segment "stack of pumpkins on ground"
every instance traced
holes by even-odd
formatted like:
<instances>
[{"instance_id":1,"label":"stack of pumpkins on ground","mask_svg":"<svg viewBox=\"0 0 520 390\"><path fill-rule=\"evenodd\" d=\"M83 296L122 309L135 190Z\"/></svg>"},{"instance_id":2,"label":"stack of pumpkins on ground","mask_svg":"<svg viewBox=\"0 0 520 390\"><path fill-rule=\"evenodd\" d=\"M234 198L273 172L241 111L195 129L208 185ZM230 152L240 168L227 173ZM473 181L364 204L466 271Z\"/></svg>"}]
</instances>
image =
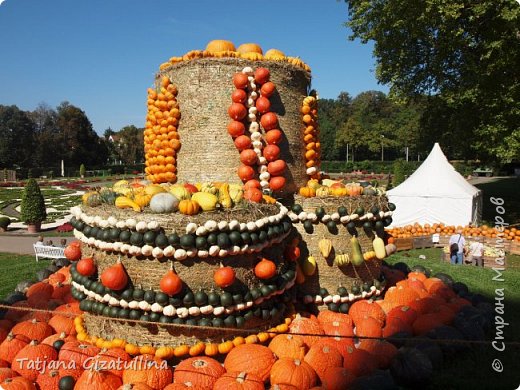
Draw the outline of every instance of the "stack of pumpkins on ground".
<instances>
[{"instance_id":1,"label":"stack of pumpkins on ground","mask_svg":"<svg viewBox=\"0 0 520 390\"><path fill-rule=\"evenodd\" d=\"M485 225L479 226L474 226L468 225L462 226L446 225L442 223L427 224L421 225L419 223L411 224L401 227L395 227L386 231L394 238L406 238L420 236L428 236L436 233L442 235L451 235L460 230L465 237L474 237L495 238L499 237L505 240L510 240L520 242L520 229L513 227L505 229L501 232L496 228Z\"/></svg>"},{"instance_id":2,"label":"stack of pumpkins on ground","mask_svg":"<svg viewBox=\"0 0 520 390\"><path fill-rule=\"evenodd\" d=\"M237 337L229 343L226 353L213 356L193 356L181 361L177 359L167 362L156 353L143 351L134 356L127 351L124 340L88 342L79 330L81 312L70 291L70 267L64 267L45 280L32 285L25 294L26 300L15 302L0 321L0 384L3 389L80 390L111 389L212 389L216 390L241 389L292 389L347 389L355 384L376 387L395 383L404 386L425 386L442 361L442 355L456 351L455 346L431 343L414 341L413 336L439 338L483 338L484 314L448 286L452 281L445 274L442 280L419 272L406 273L385 266L383 270L391 287L383 300L354 302L347 315L324 310L316 315L299 315L276 328L278 333L264 339L267 345L249 343L250 338ZM383 339L398 335L409 337L393 344ZM20 307L52 310L53 312L21 312ZM468 291L459 284L458 293L469 298ZM46 366L31 366L27 361L39 361ZM397 350L396 345L403 345L408 339L407 346ZM39 374L38 368L46 368Z\"/></svg>"},{"instance_id":3,"label":"stack of pumpkins on ground","mask_svg":"<svg viewBox=\"0 0 520 390\"><path fill-rule=\"evenodd\" d=\"M369 195L384 195L385 191L378 187L368 186L364 187L358 182L345 183L341 180L333 180L325 178L321 180L315 179L310 179L305 187L302 187L298 190L300 195L307 198L316 197L327 197L331 196L338 197L352 196Z\"/></svg>"},{"instance_id":4,"label":"stack of pumpkins on ground","mask_svg":"<svg viewBox=\"0 0 520 390\"><path fill-rule=\"evenodd\" d=\"M112 188L103 188L97 191L89 191L83 195L83 204L91 207L95 207L105 204L114 205L118 208L124 209L129 208L137 212L141 212L146 208L155 213L170 213L178 211L183 214L188 215L196 214L202 211L213 211L218 208L225 209L230 209L246 200L254 202L275 203L275 199L267 195L258 194L252 191L244 190L241 185L235 184L221 183L173 184L150 184L145 181L138 181L130 183L124 179L115 183Z\"/></svg>"}]
</instances>

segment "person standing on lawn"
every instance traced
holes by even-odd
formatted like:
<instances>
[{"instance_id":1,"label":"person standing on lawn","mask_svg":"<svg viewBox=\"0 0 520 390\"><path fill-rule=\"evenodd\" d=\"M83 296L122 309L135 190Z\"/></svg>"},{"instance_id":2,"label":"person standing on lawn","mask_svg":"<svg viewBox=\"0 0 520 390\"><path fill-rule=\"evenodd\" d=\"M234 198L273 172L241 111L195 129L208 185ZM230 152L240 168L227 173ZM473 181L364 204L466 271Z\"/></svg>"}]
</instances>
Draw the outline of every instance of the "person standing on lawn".
<instances>
[{"instance_id":1,"label":"person standing on lawn","mask_svg":"<svg viewBox=\"0 0 520 390\"><path fill-rule=\"evenodd\" d=\"M484 245L480 242L475 241L470 244L468 257L472 260L472 265L483 267L483 261Z\"/></svg>"},{"instance_id":2,"label":"person standing on lawn","mask_svg":"<svg viewBox=\"0 0 520 390\"><path fill-rule=\"evenodd\" d=\"M462 234L462 229L458 229L456 233L451 236L449 241L450 255L450 260L451 264L456 264L463 265L464 252L465 240Z\"/></svg>"},{"instance_id":3,"label":"person standing on lawn","mask_svg":"<svg viewBox=\"0 0 520 390\"><path fill-rule=\"evenodd\" d=\"M40 235L39 237L38 235L37 242L34 244L38 246L43 246L44 244L44 237Z\"/></svg>"}]
</instances>

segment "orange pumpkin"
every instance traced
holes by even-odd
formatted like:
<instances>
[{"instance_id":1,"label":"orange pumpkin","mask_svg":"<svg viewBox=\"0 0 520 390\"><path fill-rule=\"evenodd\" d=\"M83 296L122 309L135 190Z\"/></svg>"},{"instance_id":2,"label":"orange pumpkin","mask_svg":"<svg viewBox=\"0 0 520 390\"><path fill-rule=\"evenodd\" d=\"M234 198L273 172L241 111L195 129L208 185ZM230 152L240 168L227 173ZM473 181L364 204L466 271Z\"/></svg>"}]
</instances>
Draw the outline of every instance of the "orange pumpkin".
<instances>
[{"instance_id":1,"label":"orange pumpkin","mask_svg":"<svg viewBox=\"0 0 520 390\"><path fill-rule=\"evenodd\" d=\"M239 135L234 141L234 143L236 147L239 151L243 151L243 150L251 148L251 140L248 136L244 135Z\"/></svg>"},{"instance_id":2,"label":"orange pumpkin","mask_svg":"<svg viewBox=\"0 0 520 390\"><path fill-rule=\"evenodd\" d=\"M365 350L370 353L373 357L378 363L378 367L382 369L388 368L393 358L398 352L397 348L392 344L386 341L382 340L378 340L364 339L359 343L359 348Z\"/></svg>"},{"instance_id":3,"label":"orange pumpkin","mask_svg":"<svg viewBox=\"0 0 520 390\"><path fill-rule=\"evenodd\" d=\"M320 378L322 377L324 372L327 367L341 367L343 363L343 358L339 351L335 347L327 345L322 345L317 343L311 347L305 356L304 361L308 363L314 370Z\"/></svg>"},{"instance_id":4,"label":"orange pumpkin","mask_svg":"<svg viewBox=\"0 0 520 390\"><path fill-rule=\"evenodd\" d=\"M61 348L59 354L59 361L70 362L78 367L83 367L84 363L98 354L101 349L91 344L83 344L78 341L66 341Z\"/></svg>"},{"instance_id":5,"label":"orange pumpkin","mask_svg":"<svg viewBox=\"0 0 520 390\"><path fill-rule=\"evenodd\" d=\"M111 348L109 349L102 349L94 358L93 362L103 368L108 368L105 370L117 376L121 377L123 373L122 369L117 369L127 362L131 361L131 357L124 349L120 348Z\"/></svg>"},{"instance_id":6,"label":"orange pumpkin","mask_svg":"<svg viewBox=\"0 0 520 390\"><path fill-rule=\"evenodd\" d=\"M279 144L282 140L282 132L278 129L273 129L268 131L267 131L265 135L265 140L267 144Z\"/></svg>"},{"instance_id":7,"label":"orange pumpkin","mask_svg":"<svg viewBox=\"0 0 520 390\"><path fill-rule=\"evenodd\" d=\"M299 314L297 314L295 318L289 326L289 333L295 333L299 335L304 334L309 334L302 337L309 348L310 347L321 339L320 335L324 333L320 326L317 320L309 318L304 317Z\"/></svg>"},{"instance_id":8,"label":"orange pumpkin","mask_svg":"<svg viewBox=\"0 0 520 390\"><path fill-rule=\"evenodd\" d=\"M271 104L268 98L263 96L259 96L261 97L258 97L255 103L257 110L260 114L264 114L270 111L271 107Z\"/></svg>"},{"instance_id":9,"label":"orange pumpkin","mask_svg":"<svg viewBox=\"0 0 520 390\"><path fill-rule=\"evenodd\" d=\"M255 82L261 85L269 81L270 76L270 72L267 68L263 67L257 67L254 72L254 76Z\"/></svg>"},{"instance_id":10,"label":"orange pumpkin","mask_svg":"<svg viewBox=\"0 0 520 390\"><path fill-rule=\"evenodd\" d=\"M278 176L282 174L283 174L286 169L287 165L285 161L280 159L268 163L268 172L273 176Z\"/></svg>"},{"instance_id":11,"label":"orange pumpkin","mask_svg":"<svg viewBox=\"0 0 520 390\"><path fill-rule=\"evenodd\" d=\"M57 334L62 334L73 335L77 334L73 318L64 315L56 314L50 319L48 323L53 329ZM50 336L48 336L44 339L46 339Z\"/></svg>"},{"instance_id":12,"label":"orange pumpkin","mask_svg":"<svg viewBox=\"0 0 520 390\"><path fill-rule=\"evenodd\" d=\"M53 328L46 323L38 321L35 319L31 320L25 321L19 323L12 328L11 333L15 335L22 335L32 340L35 340L39 342L43 340L54 333Z\"/></svg>"},{"instance_id":13,"label":"orange pumpkin","mask_svg":"<svg viewBox=\"0 0 520 390\"><path fill-rule=\"evenodd\" d=\"M245 90L243 89L238 89L234 90L231 96L232 101L236 103L240 103L242 104L246 103L247 99L247 94Z\"/></svg>"},{"instance_id":14,"label":"orange pumpkin","mask_svg":"<svg viewBox=\"0 0 520 390\"><path fill-rule=\"evenodd\" d=\"M160 279L160 287L161 291L170 296L177 294L182 290L183 283L180 277L171 269Z\"/></svg>"},{"instance_id":15,"label":"orange pumpkin","mask_svg":"<svg viewBox=\"0 0 520 390\"><path fill-rule=\"evenodd\" d=\"M302 336L287 334L279 334L274 337L269 344L268 347L278 358L286 358L303 360L306 353L307 348L305 344L304 340Z\"/></svg>"},{"instance_id":16,"label":"orange pumpkin","mask_svg":"<svg viewBox=\"0 0 520 390\"><path fill-rule=\"evenodd\" d=\"M118 390L154 390L153 388L144 383L138 382L134 383L125 384L119 387Z\"/></svg>"},{"instance_id":17,"label":"orange pumpkin","mask_svg":"<svg viewBox=\"0 0 520 390\"><path fill-rule=\"evenodd\" d=\"M87 277L91 276L96 272L96 268L94 260L92 257L86 257L88 258L83 258L76 263L76 268L77 272L84 276L88 276Z\"/></svg>"},{"instance_id":18,"label":"orange pumpkin","mask_svg":"<svg viewBox=\"0 0 520 390\"><path fill-rule=\"evenodd\" d=\"M228 128L228 133L234 138L244 134L245 132L245 126L242 122L238 121L233 121L228 124L227 130Z\"/></svg>"},{"instance_id":19,"label":"orange pumpkin","mask_svg":"<svg viewBox=\"0 0 520 390\"><path fill-rule=\"evenodd\" d=\"M126 272L122 263L118 260L113 266L106 268L103 272L100 277L102 284L106 287L116 291L121 290L128 284L128 276Z\"/></svg>"},{"instance_id":20,"label":"orange pumpkin","mask_svg":"<svg viewBox=\"0 0 520 390\"><path fill-rule=\"evenodd\" d=\"M249 81L248 82L248 77L246 74L242 73L235 73L233 76L233 83L237 89L243 89L247 88Z\"/></svg>"},{"instance_id":21,"label":"orange pumpkin","mask_svg":"<svg viewBox=\"0 0 520 390\"><path fill-rule=\"evenodd\" d=\"M245 164L250 166L256 164L258 160L258 156L257 155L254 151L253 149L246 149L240 152L240 159L241 163Z\"/></svg>"},{"instance_id":22,"label":"orange pumpkin","mask_svg":"<svg viewBox=\"0 0 520 390\"><path fill-rule=\"evenodd\" d=\"M261 279L269 279L275 276L276 274L276 265L273 261L263 258L260 262L256 264L254 271L256 276Z\"/></svg>"},{"instance_id":23,"label":"orange pumpkin","mask_svg":"<svg viewBox=\"0 0 520 390\"><path fill-rule=\"evenodd\" d=\"M225 373L225 370L218 361L209 357L192 357L180 362L175 369L173 376L175 382L191 382L193 386L198 386L206 388L212 388L217 379Z\"/></svg>"},{"instance_id":24,"label":"orange pumpkin","mask_svg":"<svg viewBox=\"0 0 520 390\"><path fill-rule=\"evenodd\" d=\"M350 346L347 351L343 356L343 367L350 371L357 377L361 376L370 375L377 367L377 363L370 353L364 350L355 348Z\"/></svg>"},{"instance_id":25,"label":"orange pumpkin","mask_svg":"<svg viewBox=\"0 0 520 390\"><path fill-rule=\"evenodd\" d=\"M254 53L263 54L263 52L261 48L258 44L254 43L244 43L239 46L236 50L239 53L250 53L250 52Z\"/></svg>"},{"instance_id":26,"label":"orange pumpkin","mask_svg":"<svg viewBox=\"0 0 520 390\"><path fill-rule=\"evenodd\" d=\"M40 343L45 344L52 346L55 341L62 340L65 342L70 341L75 341L76 339L75 337L62 332L61 333L57 333L47 337Z\"/></svg>"},{"instance_id":27,"label":"orange pumpkin","mask_svg":"<svg viewBox=\"0 0 520 390\"><path fill-rule=\"evenodd\" d=\"M349 310L349 315L357 326L358 322L367 317L373 317L383 326L386 316L382 308L376 303L370 301L364 300L360 300L353 303Z\"/></svg>"},{"instance_id":28,"label":"orange pumpkin","mask_svg":"<svg viewBox=\"0 0 520 390\"><path fill-rule=\"evenodd\" d=\"M45 302L49 300L52 296L54 290L53 286L48 283L44 282L37 282L29 287L26 293L27 298L29 305L33 305L39 302Z\"/></svg>"},{"instance_id":29,"label":"orange pumpkin","mask_svg":"<svg viewBox=\"0 0 520 390\"><path fill-rule=\"evenodd\" d=\"M302 187L299 189L299 193L301 196L309 198L310 197L315 197L316 195L316 191L314 188L308 187Z\"/></svg>"},{"instance_id":30,"label":"orange pumpkin","mask_svg":"<svg viewBox=\"0 0 520 390\"><path fill-rule=\"evenodd\" d=\"M74 390L117 390L122 384L121 378L113 374L106 371L91 369L84 371L77 381L74 387Z\"/></svg>"},{"instance_id":31,"label":"orange pumpkin","mask_svg":"<svg viewBox=\"0 0 520 390\"><path fill-rule=\"evenodd\" d=\"M286 181L285 177L281 176L272 176L269 181L269 188L273 191L278 191L284 188Z\"/></svg>"},{"instance_id":32,"label":"orange pumpkin","mask_svg":"<svg viewBox=\"0 0 520 390\"><path fill-rule=\"evenodd\" d=\"M262 380L253 374L249 374L245 372L229 372L224 374L213 384L213 390L264 390L264 384Z\"/></svg>"},{"instance_id":33,"label":"orange pumpkin","mask_svg":"<svg viewBox=\"0 0 520 390\"><path fill-rule=\"evenodd\" d=\"M272 112L267 112L261 116L260 121L261 126L263 127L265 131L270 131L268 130L276 129L278 126L278 118L276 114Z\"/></svg>"},{"instance_id":34,"label":"orange pumpkin","mask_svg":"<svg viewBox=\"0 0 520 390\"><path fill-rule=\"evenodd\" d=\"M382 337L382 330L381 323L376 320L376 319L372 317L368 317L357 321L355 330L357 336L361 338L364 337Z\"/></svg>"},{"instance_id":35,"label":"orange pumpkin","mask_svg":"<svg viewBox=\"0 0 520 390\"><path fill-rule=\"evenodd\" d=\"M298 389L308 389L316 385L317 379L315 371L307 362L298 359L282 358L274 363L271 369L270 376L270 383L273 385L280 384L291 385Z\"/></svg>"},{"instance_id":36,"label":"orange pumpkin","mask_svg":"<svg viewBox=\"0 0 520 390\"><path fill-rule=\"evenodd\" d=\"M81 247L75 244L68 244L64 251L64 255L68 260L73 261L77 261L81 259Z\"/></svg>"},{"instance_id":37,"label":"orange pumpkin","mask_svg":"<svg viewBox=\"0 0 520 390\"><path fill-rule=\"evenodd\" d=\"M231 41L225 40L213 40L208 43L206 47L206 51L210 53L215 53L229 51L234 51L236 50L234 45Z\"/></svg>"},{"instance_id":38,"label":"orange pumpkin","mask_svg":"<svg viewBox=\"0 0 520 390\"><path fill-rule=\"evenodd\" d=\"M244 198L252 202L258 203L262 201L262 191L257 188L248 188L244 193Z\"/></svg>"},{"instance_id":39,"label":"orange pumpkin","mask_svg":"<svg viewBox=\"0 0 520 390\"><path fill-rule=\"evenodd\" d=\"M19 376L11 378L7 378L2 382L0 383L0 387L5 390L36 390L36 386L32 383L34 382L23 377Z\"/></svg>"},{"instance_id":40,"label":"orange pumpkin","mask_svg":"<svg viewBox=\"0 0 520 390\"><path fill-rule=\"evenodd\" d=\"M178 206L180 213L184 214L185 215L193 215L197 214L200 210L200 206L196 201L189 199L185 199L180 201Z\"/></svg>"},{"instance_id":41,"label":"orange pumpkin","mask_svg":"<svg viewBox=\"0 0 520 390\"><path fill-rule=\"evenodd\" d=\"M345 368L341 367L335 367L331 366L326 368L320 377L323 387L328 390L343 390L349 388L356 378L350 371Z\"/></svg>"},{"instance_id":42,"label":"orange pumpkin","mask_svg":"<svg viewBox=\"0 0 520 390\"><path fill-rule=\"evenodd\" d=\"M234 283L236 275L234 269L231 267L227 266L225 267L221 267L215 271L213 276L215 284L221 288L225 288L230 286Z\"/></svg>"},{"instance_id":43,"label":"orange pumpkin","mask_svg":"<svg viewBox=\"0 0 520 390\"><path fill-rule=\"evenodd\" d=\"M150 355L143 355L135 357L131 362L135 364L129 364L124 370L122 378L124 384L129 383L142 382L155 389L161 389L172 382L173 376L171 369L164 360Z\"/></svg>"},{"instance_id":44,"label":"orange pumpkin","mask_svg":"<svg viewBox=\"0 0 520 390\"><path fill-rule=\"evenodd\" d=\"M256 179L251 179L246 182L243 187L244 191L245 191L250 188L252 188L261 189L261 185L259 181Z\"/></svg>"},{"instance_id":45,"label":"orange pumpkin","mask_svg":"<svg viewBox=\"0 0 520 390\"><path fill-rule=\"evenodd\" d=\"M238 175L239 177L244 183L249 181L253 179L255 175L255 171L251 166L245 165L241 165L238 169Z\"/></svg>"},{"instance_id":46,"label":"orange pumpkin","mask_svg":"<svg viewBox=\"0 0 520 390\"><path fill-rule=\"evenodd\" d=\"M0 345L0 359L4 360L11 363L20 350L22 350L25 346L29 344L30 340L31 339L21 334L15 335L10 333L6 338Z\"/></svg>"},{"instance_id":47,"label":"orange pumpkin","mask_svg":"<svg viewBox=\"0 0 520 390\"><path fill-rule=\"evenodd\" d=\"M263 150L263 155L266 159L267 161L272 162L278 159L278 158L280 154L280 149L277 145L271 144L273 145L267 145Z\"/></svg>"},{"instance_id":48,"label":"orange pumpkin","mask_svg":"<svg viewBox=\"0 0 520 390\"><path fill-rule=\"evenodd\" d=\"M32 381L36 380L38 376L38 370L36 370L28 364L29 360L34 362L39 361L45 364L51 361L58 359L58 352L52 347L45 344L41 344L35 340L33 340L16 354L12 362L11 368L22 376Z\"/></svg>"},{"instance_id":49,"label":"orange pumpkin","mask_svg":"<svg viewBox=\"0 0 520 390\"><path fill-rule=\"evenodd\" d=\"M232 103L228 109L228 114L230 118L236 121L240 121L244 119L246 117L247 113L247 109L244 104L238 103Z\"/></svg>"},{"instance_id":50,"label":"orange pumpkin","mask_svg":"<svg viewBox=\"0 0 520 390\"><path fill-rule=\"evenodd\" d=\"M260 91L261 95L266 97L267 98L271 97L276 89L276 87L273 82L269 81L262 85L262 86L260 89Z\"/></svg>"},{"instance_id":51,"label":"orange pumpkin","mask_svg":"<svg viewBox=\"0 0 520 390\"><path fill-rule=\"evenodd\" d=\"M0 367L0 382L3 382L5 379L10 378L17 376L18 376L18 374L10 368L6 367L2 367L1 369Z\"/></svg>"},{"instance_id":52,"label":"orange pumpkin","mask_svg":"<svg viewBox=\"0 0 520 390\"><path fill-rule=\"evenodd\" d=\"M272 351L268 348L264 346L256 344L241 344L230 351L227 355L224 361L224 368L229 372L244 372L258 376L264 383L268 379L272 367L276 359Z\"/></svg>"}]
</instances>

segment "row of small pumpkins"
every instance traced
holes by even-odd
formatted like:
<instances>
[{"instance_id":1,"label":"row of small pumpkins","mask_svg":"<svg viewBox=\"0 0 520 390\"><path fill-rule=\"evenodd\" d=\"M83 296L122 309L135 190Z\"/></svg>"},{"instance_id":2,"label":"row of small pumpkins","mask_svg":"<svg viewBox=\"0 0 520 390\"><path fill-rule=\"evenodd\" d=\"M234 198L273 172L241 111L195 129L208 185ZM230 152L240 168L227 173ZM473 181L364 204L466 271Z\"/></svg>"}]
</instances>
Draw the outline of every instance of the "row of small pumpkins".
<instances>
[{"instance_id":1,"label":"row of small pumpkins","mask_svg":"<svg viewBox=\"0 0 520 390\"><path fill-rule=\"evenodd\" d=\"M305 146L306 172L309 177L319 180L320 178L320 174L319 170L321 157L321 146L319 141L318 118L318 113L317 98L311 95L304 98L301 109L302 121L305 128L303 134L303 139Z\"/></svg>"},{"instance_id":2,"label":"row of small pumpkins","mask_svg":"<svg viewBox=\"0 0 520 390\"><path fill-rule=\"evenodd\" d=\"M203 211L214 211L219 207L227 209L236 205L245 199L254 202L276 203L276 199L264 194L255 187L243 189L241 185L224 183L182 184L147 184L136 187L131 187L126 184L117 184L111 189L102 189L98 191L90 191L84 194L82 203L93 208L105 203L112 204L121 209L129 208L139 213L148 206L153 213L170 213L178 211L186 215L193 215ZM109 199L104 194L108 192L112 193Z\"/></svg>"},{"instance_id":3,"label":"row of small pumpkins","mask_svg":"<svg viewBox=\"0 0 520 390\"><path fill-rule=\"evenodd\" d=\"M407 348L399 350L394 344L379 338L402 334L422 336L452 323L458 312L471 305L466 299L458 297L441 279L429 277L419 272L404 273L391 269L385 269L389 282L397 284L388 290L383 301L356 301L346 314L323 311L317 315L297 316L275 331L288 332L255 339L238 337L212 356L193 356L181 361L173 370L153 347L135 351L127 347L125 340L115 339L111 341L90 339L94 344L81 340L76 340L78 319L73 320L69 314L79 315L81 311L68 294L51 298L70 278L65 268L52 275L47 281L35 284L26 291L27 300L12 306L54 309L55 315L44 312L28 312L22 316L14 309L9 309L0 323L0 384L5 389L36 389L35 382L40 389L179 389L186 388L209 389L264 389L268 382L272 389L345 389L380 369L390 369L391 376L384 378L405 386L426 384L431 377L435 361L433 352ZM44 361L48 369L41 374L33 367L21 364L24 359ZM134 357L128 352L145 353Z\"/></svg>"},{"instance_id":4,"label":"row of small pumpkins","mask_svg":"<svg viewBox=\"0 0 520 390\"><path fill-rule=\"evenodd\" d=\"M377 188L374 188L370 186L364 187L358 182L346 183L340 180L325 179L319 180L314 178L309 180L305 186L299 189L299 194L304 197L308 198L315 197L327 197L331 196L340 197L350 196L371 195L382 195L384 192Z\"/></svg>"},{"instance_id":5,"label":"row of small pumpkins","mask_svg":"<svg viewBox=\"0 0 520 390\"><path fill-rule=\"evenodd\" d=\"M448 235L455 234L459 229L466 238L471 237L498 238L511 241L520 242L520 230L515 227L500 229L486 225L478 226L469 225L461 226L447 225L443 223L423 224L416 223L400 227L395 227L386 231L395 238L405 238L417 236L428 236L433 234Z\"/></svg>"},{"instance_id":6,"label":"row of small pumpkins","mask_svg":"<svg viewBox=\"0 0 520 390\"><path fill-rule=\"evenodd\" d=\"M260 45L253 43L246 43L242 44L237 47L230 41L226 40L212 40L207 45L205 50L193 50L180 57L176 56L170 58L168 62L160 64L160 71L165 70L177 63L202 58L240 58L253 61L267 60L270 61L283 61L302 68L310 73L311 68L299 58L287 56L281 51L277 49L269 49L264 53Z\"/></svg>"}]
</instances>

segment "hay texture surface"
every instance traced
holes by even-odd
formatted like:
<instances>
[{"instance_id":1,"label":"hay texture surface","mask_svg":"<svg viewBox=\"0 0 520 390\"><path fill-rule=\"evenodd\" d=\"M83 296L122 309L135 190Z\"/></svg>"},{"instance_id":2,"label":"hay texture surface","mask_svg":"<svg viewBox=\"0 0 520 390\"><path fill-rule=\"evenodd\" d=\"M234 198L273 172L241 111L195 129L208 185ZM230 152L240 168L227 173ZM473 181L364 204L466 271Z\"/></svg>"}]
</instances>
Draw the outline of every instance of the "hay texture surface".
<instances>
[{"instance_id":1,"label":"hay texture surface","mask_svg":"<svg viewBox=\"0 0 520 390\"><path fill-rule=\"evenodd\" d=\"M276 91L271 98L271 111L278 115L280 128L284 135L280 148L281 152L280 158L286 161L288 168L285 174L287 183L283 191L287 194L294 192L307 181L304 153L303 130L300 109L302 102L305 97L310 83L310 74L302 69L286 63L269 61L251 61L234 58L219 59L211 58L204 58L180 63L158 74L157 79L164 75L169 76L172 82L178 89L177 99L181 113L178 129L182 146L177 157L177 177L180 182L207 182L218 181L234 183L241 183L236 171L240 164L239 153L227 131L227 126L230 121L227 111L231 103L231 94L235 88L232 81L233 74L248 66L253 68L264 67L270 70L270 80L276 84Z\"/></svg>"}]
</instances>

